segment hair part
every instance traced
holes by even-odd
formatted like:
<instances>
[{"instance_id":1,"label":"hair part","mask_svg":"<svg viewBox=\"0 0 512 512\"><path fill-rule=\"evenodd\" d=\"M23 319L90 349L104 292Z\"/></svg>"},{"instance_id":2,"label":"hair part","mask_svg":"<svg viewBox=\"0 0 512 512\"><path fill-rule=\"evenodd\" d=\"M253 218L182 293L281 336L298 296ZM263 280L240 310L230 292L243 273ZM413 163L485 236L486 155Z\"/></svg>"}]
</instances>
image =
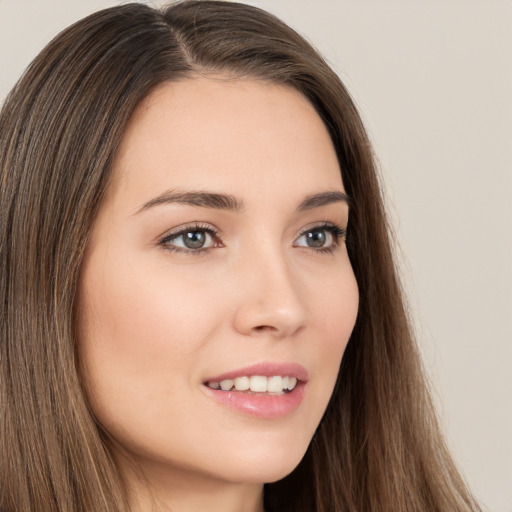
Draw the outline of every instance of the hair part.
<instances>
[{"instance_id":1,"label":"hair part","mask_svg":"<svg viewBox=\"0 0 512 512\"><path fill-rule=\"evenodd\" d=\"M361 295L357 322L346 350L333 396L303 461L286 479L265 485L266 511L369 512L480 511L452 462L439 431L407 315L393 259L390 235L371 147L359 115L345 87L309 43L278 19L259 9L238 3L200 0L179 2L160 11L141 4L128 4L100 11L63 30L38 56L9 95L0 114L0 295L3 299L0 320L0 441L3 456L0 461L0 509L5 512L128 511L127 493L109 449L106 436L90 411L81 382L75 327L75 310L81 263L93 223L109 183L112 165L126 126L138 104L160 83L224 73L237 78L256 78L296 88L311 102L329 131L337 153L346 190L353 200L348 231L348 250Z\"/></svg>"}]
</instances>

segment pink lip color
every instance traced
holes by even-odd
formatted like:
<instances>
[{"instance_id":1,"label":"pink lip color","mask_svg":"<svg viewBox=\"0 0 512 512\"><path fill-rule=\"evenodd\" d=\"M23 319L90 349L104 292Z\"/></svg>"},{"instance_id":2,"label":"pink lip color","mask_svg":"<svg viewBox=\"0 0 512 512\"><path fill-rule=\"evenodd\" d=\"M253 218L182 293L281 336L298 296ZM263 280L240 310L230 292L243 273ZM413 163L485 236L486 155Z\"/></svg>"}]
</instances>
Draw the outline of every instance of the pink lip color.
<instances>
[{"instance_id":1,"label":"pink lip color","mask_svg":"<svg viewBox=\"0 0 512 512\"><path fill-rule=\"evenodd\" d=\"M209 378L206 382L219 382L225 379L233 379L240 376L251 376L255 375L268 376L288 376L297 378L298 382L294 389L290 392L279 395L260 394L237 391L229 391L215 390L204 384L203 389L207 394L220 403L244 413L261 418L273 419L283 417L297 409L302 401L308 376L304 367L293 363L261 363L222 374L213 378Z\"/></svg>"}]
</instances>

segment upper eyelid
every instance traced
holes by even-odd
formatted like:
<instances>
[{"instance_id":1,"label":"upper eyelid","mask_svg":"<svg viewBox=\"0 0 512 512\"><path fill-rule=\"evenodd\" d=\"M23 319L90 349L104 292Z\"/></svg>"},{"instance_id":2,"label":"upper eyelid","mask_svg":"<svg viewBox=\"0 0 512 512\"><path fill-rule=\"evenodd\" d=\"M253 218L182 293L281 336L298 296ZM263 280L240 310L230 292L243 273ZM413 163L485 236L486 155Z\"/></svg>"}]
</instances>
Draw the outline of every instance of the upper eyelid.
<instances>
[{"instance_id":1,"label":"upper eyelid","mask_svg":"<svg viewBox=\"0 0 512 512\"><path fill-rule=\"evenodd\" d=\"M328 221L324 221L316 224L312 224L303 228L297 237L298 238L302 237L308 232L317 229L323 229L331 231L333 234L338 236L346 240L347 232L347 227L342 224L335 223Z\"/></svg>"},{"instance_id":2,"label":"upper eyelid","mask_svg":"<svg viewBox=\"0 0 512 512\"><path fill-rule=\"evenodd\" d=\"M218 235L219 231L211 225L207 225L197 222L197 223L181 225L166 232L167 233L157 239L156 244L158 247L170 252L179 253L189 255L200 255L215 247L217 248L223 246L222 242L218 246L217 243L220 239ZM214 247L201 247L194 249L180 246L172 244L171 242L189 231L204 231L208 233L215 245Z\"/></svg>"},{"instance_id":3,"label":"upper eyelid","mask_svg":"<svg viewBox=\"0 0 512 512\"><path fill-rule=\"evenodd\" d=\"M303 228L301 229L300 234L303 234L308 231L313 229L324 228L337 228L343 230L344 232L347 228L341 224L336 222L328 221L320 221L318 222L314 222L307 225Z\"/></svg>"},{"instance_id":4,"label":"upper eyelid","mask_svg":"<svg viewBox=\"0 0 512 512\"><path fill-rule=\"evenodd\" d=\"M221 236L221 231L216 227L210 224L199 222L201 221L195 221L189 224L185 224L172 228L159 237L157 238L160 240L179 236L185 232L195 230L200 231L202 230L210 233L216 236ZM297 236L301 236L310 230L321 228L336 228L346 232L347 228L335 222L327 221L318 221L316 222L310 223L302 228L299 232Z\"/></svg>"},{"instance_id":5,"label":"upper eyelid","mask_svg":"<svg viewBox=\"0 0 512 512\"><path fill-rule=\"evenodd\" d=\"M198 221L188 224L184 224L170 229L157 238L160 242L177 237L189 231L205 231L216 237L220 235L220 230L212 225L204 223Z\"/></svg>"}]
</instances>

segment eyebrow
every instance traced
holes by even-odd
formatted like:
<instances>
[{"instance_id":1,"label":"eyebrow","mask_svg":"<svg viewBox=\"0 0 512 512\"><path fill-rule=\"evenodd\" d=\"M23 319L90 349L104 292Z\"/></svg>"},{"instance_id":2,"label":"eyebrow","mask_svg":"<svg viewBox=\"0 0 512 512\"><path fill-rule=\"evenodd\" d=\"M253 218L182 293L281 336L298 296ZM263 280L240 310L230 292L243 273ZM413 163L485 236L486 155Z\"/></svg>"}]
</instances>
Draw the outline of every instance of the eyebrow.
<instances>
[{"instance_id":1,"label":"eyebrow","mask_svg":"<svg viewBox=\"0 0 512 512\"><path fill-rule=\"evenodd\" d=\"M207 208L226 210L238 212L242 211L244 207L243 202L232 195L198 191L189 192L171 191L167 191L162 194L150 200L144 204L137 210L136 214L149 209L155 206L174 203Z\"/></svg>"},{"instance_id":2,"label":"eyebrow","mask_svg":"<svg viewBox=\"0 0 512 512\"><path fill-rule=\"evenodd\" d=\"M353 203L350 197L346 194L340 191L328 191L314 194L308 196L301 202L297 208L297 211L301 212L339 202L344 202L350 207Z\"/></svg>"},{"instance_id":3,"label":"eyebrow","mask_svg":"<svg viewBox=\"0 0 512 512\"><path fill-rule=\"evenodd\" d=\"M178 203L177 204L240 212L245 208L244 201L230 194L223 194L199 191L174 191L170 190L165 192L143 204L136 212L137 214L159 205ZM340 191L327 191L307 196L296 208L297 213L339 202L343 202L350 206L352 202L351 198L346 194Z\"/></svg>"}]
</instances>

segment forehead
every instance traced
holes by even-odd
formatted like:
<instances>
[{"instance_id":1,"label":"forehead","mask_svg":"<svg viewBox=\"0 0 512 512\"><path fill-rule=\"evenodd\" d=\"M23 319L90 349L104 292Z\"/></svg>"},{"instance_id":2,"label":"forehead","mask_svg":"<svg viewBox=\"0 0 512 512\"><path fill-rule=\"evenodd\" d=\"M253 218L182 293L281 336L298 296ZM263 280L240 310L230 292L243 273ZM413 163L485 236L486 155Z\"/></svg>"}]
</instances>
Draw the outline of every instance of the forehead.
<instances>
[{"instance_id":1,"label":"forehead","mask_svg":"<svg viewBox=\"0 0 512 512\"><path fill-rule=\"evenodd\" d=\"M312 105L294 88L256 80L217 78L196 78L160 85L139 105L127 127L114 164L114 181L120 189L133 194L150 196L170 187L221 189L225 192L240 195L264 193L267 186L290 191L297 185L320 189L331 188L342 189L341 175L332 142L325 126Z\"/></svg>"}]
</instances>

